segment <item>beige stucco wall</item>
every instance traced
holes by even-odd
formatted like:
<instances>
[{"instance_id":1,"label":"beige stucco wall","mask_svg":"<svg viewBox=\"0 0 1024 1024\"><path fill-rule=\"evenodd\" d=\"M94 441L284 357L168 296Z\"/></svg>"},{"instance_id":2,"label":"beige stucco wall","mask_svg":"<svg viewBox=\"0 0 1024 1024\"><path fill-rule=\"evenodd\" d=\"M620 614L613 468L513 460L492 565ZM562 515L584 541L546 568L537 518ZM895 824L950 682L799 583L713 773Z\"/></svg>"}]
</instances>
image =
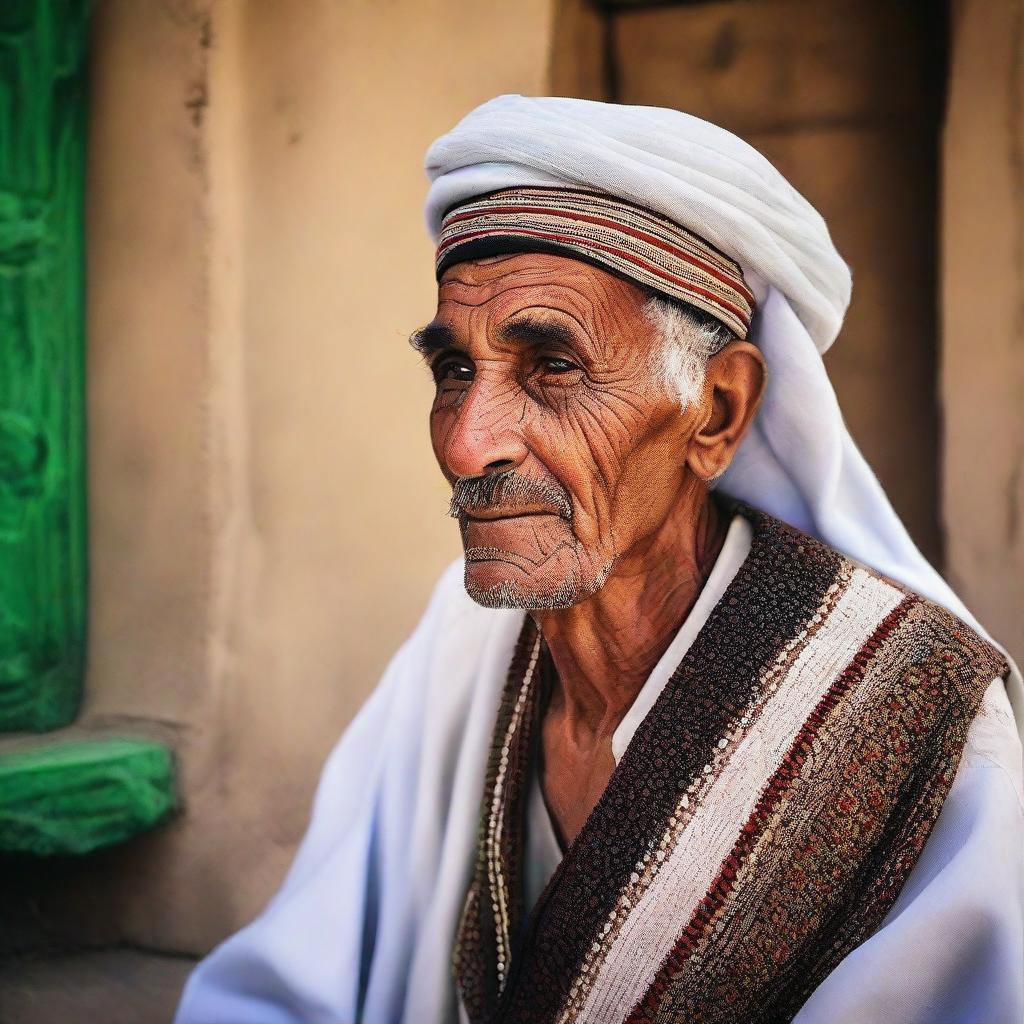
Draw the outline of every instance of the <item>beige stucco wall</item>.
<instances>
[{"instance_id":1,"label":"beige stucco wall","mask_svg":"<svg viewBox=\"0 0 1024 1024\"><path fill-rule=\"evenodd\" d=\"M186 814L168 829L85 865L65 896L93 922L134 942L165 949L202 950L252 916L278 884L306 823L312 789L324 756L418 616L438 571L458 552L458 538L426 437L429 379L404 339L433 314L432 250L422 225L424 147L473 105L498 92L544 90L551 21L550 0L395 0L391 2L304 0L300 12L287 0L102 0L95 14L89 213L92 622L86 721L157 720L179 751Z\"/></svg>"},{"instance_id":2,"label":"beige stucco wall","mask_svg":"<svg viewBox=\"0 0 1024 1024\"><path fill-rule=\"evenodd\" d=\"M981 620L1024 663L1024 62L1024 5L1018 0L960 0L952 6L953 43L947 118L943 149L942 255L943 333L941 380L944 422L943 506L951 580Z\"/></svg>"}]
</instances>

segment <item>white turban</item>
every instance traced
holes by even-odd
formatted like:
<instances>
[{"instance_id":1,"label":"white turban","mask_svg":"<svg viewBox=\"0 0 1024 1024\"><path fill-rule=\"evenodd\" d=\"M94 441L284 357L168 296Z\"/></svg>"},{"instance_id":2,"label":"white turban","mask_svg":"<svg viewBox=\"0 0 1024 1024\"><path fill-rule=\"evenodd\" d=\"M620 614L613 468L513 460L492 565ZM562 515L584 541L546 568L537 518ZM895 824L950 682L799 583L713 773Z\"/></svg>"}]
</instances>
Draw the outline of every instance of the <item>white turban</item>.
<instances>
[{"instance_id":1,"label":"white turban","mask_svg":"<svg viewBox=\"0 0 1024 1024\"><path fill-rule=\"evenodd\" d=\"M608 193L661 214L708 241L739 263L759 305L748 338L760 348L769 367L765 399L753 426L719 485L722 491L770 513L942 605L980 629L961 601L917 549L847 430L821 356L838 334L851 296L851 272L834 247L822 217L763 156L731 132L677 110L611 104L575 99L504 95L479 106L431 146L425 160L431 184L425 208L428 225L436 241L445 211L474 197L500 189L535 186L581 187ZM1021 715L1020 676L1016 671L1011 693Z\"/></svg>"}]
</instances>

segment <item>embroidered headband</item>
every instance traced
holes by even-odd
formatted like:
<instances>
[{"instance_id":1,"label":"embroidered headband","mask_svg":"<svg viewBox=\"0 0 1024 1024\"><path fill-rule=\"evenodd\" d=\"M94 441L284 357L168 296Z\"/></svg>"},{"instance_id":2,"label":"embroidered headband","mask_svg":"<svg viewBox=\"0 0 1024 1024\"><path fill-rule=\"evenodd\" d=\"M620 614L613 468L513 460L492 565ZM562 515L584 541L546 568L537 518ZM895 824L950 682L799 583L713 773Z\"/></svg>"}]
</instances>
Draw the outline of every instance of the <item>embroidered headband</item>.
<instances>
[{"instance_id":1,"label":"embroidered headband","mask_svg":"<svg viewBox=\"0 0 1024 1024\"><path fill-rule=\"evenodd\" d=\"M692 305L717 318L742 339L747 336L755 302L737 263L691 232L668 219L610 195L559 188L513 188L493 192L452 208L443 217L436 256L437 279L455 262L516 251L550 252L580 259Z\"/></svg>"}]
</instances>

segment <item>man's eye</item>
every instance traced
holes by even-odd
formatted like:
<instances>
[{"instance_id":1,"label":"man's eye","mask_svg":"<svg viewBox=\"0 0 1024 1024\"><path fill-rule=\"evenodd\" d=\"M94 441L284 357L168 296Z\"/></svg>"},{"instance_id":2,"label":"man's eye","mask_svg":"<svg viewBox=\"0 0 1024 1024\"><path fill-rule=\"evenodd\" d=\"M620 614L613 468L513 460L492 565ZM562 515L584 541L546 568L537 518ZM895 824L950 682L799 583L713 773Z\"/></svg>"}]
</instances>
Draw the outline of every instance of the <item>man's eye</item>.
<instances>
[{"instance_id":1,"label":"man's eye","mask_svg":"<svg viewBox=\"0 0 1024 1024\"><path fill-rule=\"evenodd\" d=\"M432 370L435 380L439 385L447 381L468 382L472 381L474 372L472 364L463 359L449 357L440 360L433 365Z\"/></svg>"},{"instance_id":2,"label":"man's eye","mask_svg":"<svg viewBox=\"0 0 1024 1024\"><path fill-rule=\"evenodd\" d=\"M540 364L546 372L556 374L563 374L572 372L578 370L578 366L569 360L557 357L544 357L540 359Z\"/></svg>"}]
</instances>

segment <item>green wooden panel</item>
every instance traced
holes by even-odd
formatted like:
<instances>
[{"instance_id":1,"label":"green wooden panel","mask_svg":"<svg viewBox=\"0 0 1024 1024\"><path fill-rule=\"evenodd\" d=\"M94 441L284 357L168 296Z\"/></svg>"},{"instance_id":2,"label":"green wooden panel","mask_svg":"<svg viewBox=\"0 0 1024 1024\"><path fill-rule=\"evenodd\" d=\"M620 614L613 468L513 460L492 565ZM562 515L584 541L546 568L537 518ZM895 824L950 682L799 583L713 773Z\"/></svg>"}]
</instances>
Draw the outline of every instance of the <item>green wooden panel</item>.
<instances>
[{"instance_id":1,"label":"green wooden panel","mask_svg":"<svg viewBox=\"0 0 1024 1024\"><path fill-rule=\"evenodd\" d=\"M87 0L0 0L0 730L50 730L73 720L79 706L83 673L86 617L83 202L86 110L85 67Z\"/></svg>"},{"instance_id":2,"label":"green wooden panel","mask_svg":"<svg viewBox=\"0 0 1024 1024\"><path fill-rule=\"evenodd\" d=\"M150 741L113 738L103 738L51 744L0 756L0 852L38 855L81 854L122 842L166 819L175 809L172 755L164 746Z\"/></svg>"}]
</instances>

